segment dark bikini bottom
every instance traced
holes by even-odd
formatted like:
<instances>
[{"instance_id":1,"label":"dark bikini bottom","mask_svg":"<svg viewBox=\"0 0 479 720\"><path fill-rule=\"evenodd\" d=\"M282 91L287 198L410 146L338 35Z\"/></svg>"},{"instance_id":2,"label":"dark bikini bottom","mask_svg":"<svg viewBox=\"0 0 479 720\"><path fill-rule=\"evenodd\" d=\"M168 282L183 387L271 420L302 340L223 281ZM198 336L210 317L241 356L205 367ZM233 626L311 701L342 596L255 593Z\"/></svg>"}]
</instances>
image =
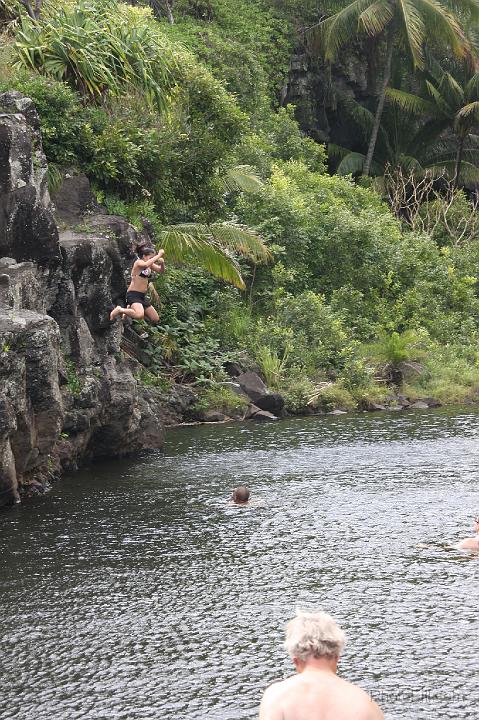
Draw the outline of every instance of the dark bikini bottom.
<instances>
[{"instance_id":1,"label":"dark bikini bottom","mask_svg":"<svg viewBox=\"0 0 479 720\"><path fill-rule=\"evenodd\" d=\"M137 291L128 291L126 295L126 301L127 305L131 305L134 303L138 303L142 304L145 309L151 306L151 302L149 300L146 296L146 293L141 292Z\"/></svg>"}]
</instances>

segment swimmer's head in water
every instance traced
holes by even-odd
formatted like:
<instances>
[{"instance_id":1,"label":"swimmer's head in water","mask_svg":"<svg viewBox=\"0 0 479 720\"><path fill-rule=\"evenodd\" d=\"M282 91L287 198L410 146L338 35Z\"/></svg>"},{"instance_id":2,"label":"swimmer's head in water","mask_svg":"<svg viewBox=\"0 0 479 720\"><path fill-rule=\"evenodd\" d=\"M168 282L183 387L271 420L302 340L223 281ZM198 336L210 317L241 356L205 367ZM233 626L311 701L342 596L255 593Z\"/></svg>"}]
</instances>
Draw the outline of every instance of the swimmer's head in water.
<instances>
[{"instance_id":1,"label":"swimmer's head in water","mask_svg":"<svg viewBox=\"0 0 479 720\"><path fill-rule=\"evenodd\" d=\"M234 489L232 498L235 503L248 503L250 496L250 492L248 486L242 485Z\"/></svg>"}]
</instances>

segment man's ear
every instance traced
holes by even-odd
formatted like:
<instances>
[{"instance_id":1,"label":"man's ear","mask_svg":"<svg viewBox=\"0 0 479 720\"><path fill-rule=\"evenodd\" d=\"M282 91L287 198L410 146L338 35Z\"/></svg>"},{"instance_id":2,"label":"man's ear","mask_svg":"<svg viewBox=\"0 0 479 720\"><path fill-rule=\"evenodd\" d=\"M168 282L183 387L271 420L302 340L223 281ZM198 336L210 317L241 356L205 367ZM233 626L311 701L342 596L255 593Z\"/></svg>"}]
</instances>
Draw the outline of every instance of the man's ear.
<instances>
[{"instance_id":1,"label":"man's ear","mask_svg":"<svg viewBox=\"0 0 479 720\"><path fill-rule=\"evenodd\" d=\"M303 671L305 665L304 661L296 657L293 657L292 660L293 663L297 672L300 673Z\"/></svg>"}]
</instances>

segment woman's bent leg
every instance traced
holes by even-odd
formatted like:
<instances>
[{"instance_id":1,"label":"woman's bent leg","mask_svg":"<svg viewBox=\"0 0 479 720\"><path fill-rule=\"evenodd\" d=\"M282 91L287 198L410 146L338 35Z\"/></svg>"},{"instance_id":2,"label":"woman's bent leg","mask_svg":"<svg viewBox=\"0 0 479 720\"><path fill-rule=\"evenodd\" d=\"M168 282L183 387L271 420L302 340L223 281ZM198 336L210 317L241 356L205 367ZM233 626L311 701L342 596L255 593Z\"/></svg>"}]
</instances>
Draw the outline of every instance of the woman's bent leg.
<instances>
[{"instance_id":1,"label":"woman's bent leg","mask_svg":"<svg viewBox=\"0 0 479 720\"><path fill-rule=\"evenodd\" d=\"M115 307L112 311L110 315L110 320L113 320L120 315L131 317L133 319L143 319L145 313L143 305L140 303L134 303L126 309L120 306Z\"/></svg>"},{"instance_id":2,"label":"woman's bent leg","mask_svg":"<svg viewBox=\"0 0 479 720\"><path fill-rule=\"evenodd\" d=\"M149 322L153 324L157 324L159 321L159 316L157 312L153 306L148 306L150 307L145 308L144 312L145 318L149 320Z\"/></svg>"}]
</instances>

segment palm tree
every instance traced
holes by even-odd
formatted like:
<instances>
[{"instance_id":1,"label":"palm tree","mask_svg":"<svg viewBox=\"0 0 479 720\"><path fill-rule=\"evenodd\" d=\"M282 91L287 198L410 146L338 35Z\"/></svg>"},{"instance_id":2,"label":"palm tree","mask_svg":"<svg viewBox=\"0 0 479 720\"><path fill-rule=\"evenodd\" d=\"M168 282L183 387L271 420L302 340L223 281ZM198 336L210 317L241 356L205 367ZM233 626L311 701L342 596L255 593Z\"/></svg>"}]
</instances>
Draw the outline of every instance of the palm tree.
<instances>
[{"instance_id":1,"label":"palm tree","mask_svg":"<svg viewBox=\"0 0 479 720\"><path fill-rule=\"evenodd\" d=\"M420 176L442 159L441 155L447 143L439 139L447 124L444 120L433 117L420 125L418 124L417 115L405 106L400 108L392 103L385 107L380 123L374 157L370 169L371 174L382 177L387 167L394 168L400 167L407 172L413 171ZM371 111L349 98L341 98L338 104L343 119L347 119L354 127L354 131L348 130L348 136L360 137L353 150L333 144L328 144L328 154L330 158L337 161L335 172L341 175L351 174L356 175L361 174L364 166L369 139L375 118Z\"/></svg>"},{"instance_id":2,"label":"palm tree","mask_svg":"<svg viewBox=\"0 0 479 720\"><path fill-rule=\"evenodd\" d=\"M459 20L455 13L458 3L453 0L446 0L442 3L438 0L354 0L349 5L309 30L308 34L312 42L312 47L322 51L326 60L331 61L336 58L339 50L355 36L362 34L385 41L384 70L375 115L363 168L363 175L369 175L384 107L386 92L391 76L392 60L394 51L405 47L411 59L414 70L424 68L425 49L429 39L451 49L456 57L464 57L472 52ZM460 0L461 15L468 15L476 20L479 18L479 0Z\"/></svg>"},{"instance_id":3,"label":"palm tree","mask_svg":"<svg viewBox=\"0 0 479 720\"><path fill-rule=\"evenodd\" d=\"M456 188L461 180L479 182L478 162L479 158L479 137L472 132L477 128L479 131L479 72L463 72L460 80L456 79L451 73L447 72L435 61L431 58L425 78L422 96L391 88L387 92L388 99L400 108L419 115L426 113L437 118L437 122L442 122L445 128L452 128L456 140L455 147L448 147L443 140L444 151L436 159L435 165L453 178L453 184Z\"/></svg>"}]
</instances>

